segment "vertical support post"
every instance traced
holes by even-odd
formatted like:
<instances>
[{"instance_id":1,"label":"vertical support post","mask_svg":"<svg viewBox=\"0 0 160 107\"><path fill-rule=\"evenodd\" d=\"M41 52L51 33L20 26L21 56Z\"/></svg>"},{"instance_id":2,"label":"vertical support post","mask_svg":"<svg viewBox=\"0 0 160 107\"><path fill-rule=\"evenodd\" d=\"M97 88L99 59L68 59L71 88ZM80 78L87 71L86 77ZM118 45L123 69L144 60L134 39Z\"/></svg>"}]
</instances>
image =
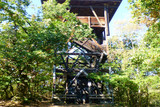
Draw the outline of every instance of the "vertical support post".
<instances>
[{"instance_id":1,"label":"vertical support post","mask_svg":"<svg viewBox=\"0 0 160 107\"><path fill-rule=\"evenodd\" d=\"M89 103L91 103L90 94L91 96L91 85L92 85L91 81L88 81L88 85L89 97Z\"/></svg>"},{"instance_id":2,"label":"vertical support post","mask_svg":"<svg viewBox=\"0 0 160 107\"><path fill-rule=\"evenodd\" d=\"M66 59L66 64L68 68L69 58L69 54Z\"/></svg>"},{"instance_id":3,"label":"vertical support post","mask_svg":"<svg viewBox=\"0 0 160 107\"><path fill-rule=\"evenodd\" d=\"M88 20L89 28L91 28L91 16L88 16Z\"/></svg>"},{"instance_id":4,"label":"vertical support post","mask_svg":"<svg viewBox=\"0 0 160 107\"><path fill-rule=\"evenodd\" d=\"M113 91L113 87L111 87L111 91L110 91L112 98L112 102L114 105L114 96ZM113 68L109 67L109 72L110 76L112 74L112 69ZM111 78L112 77L110 77L110 78Z\"/></svg>"},{"instance_id":5,"label":"vertical support post","mask_svg":"<svg viewBox=\"0 0 160 107\"><path fill-rule=\"evenodd\" d=\"M105 81L101 81L101 92L103 93L104 86L103 82Z\"/></svg>"},{"instance_id":6,"label":"vertical support post","mask_svg":"<svg viewBox=\"0 0 160 107\"><path fill-rule=\"evenodd\" d=\"M53 87L52 94L52 98L54 98L54 96L56 88L56 67L57 66L53 65Z\"/></svg>"},{"instance_id":7,"label":"vertical support post","mask_svg":"<svg viewBox=\"0 0 160 107\"><path fill-rule=\"evenodd\" d=\"M64 64L67 71L68 73L68 67L61 53L61 57L63 61L63 65Z\"/></svg>"},{"instance_id":8,"label":"vertical support post","mask_svg":"<svg viewBox=\"0 0 160 107\"><path fill-rule=\"evenodd\" d=\"M68 74L66 74L66 84L65 91L66 89L65 94L65 96L68 92L68 85L69 81L68 78Z\"/></svg>"},{"instance_id":9,"label":"vertical support post","mask_svg":"<svg viewBox=\"0 0 160 107\"><path fill-rule=\"evenodd\" d=\"M68 76L65 72L64 76L65 82L66 80L65 85L65 89L64 96L65 98L64 103L66 103L66 99L68 91Z\"/></svg>"},{"instance_id":10,"label":"vertical support post","mask_svg":"<svg viewBox=\"0 0 160 107\"><path fill-rule=\"evenodd\" d=\"M109 54L108 41L108 36L110 35L109 32L109 18L108 9L106 5L104 6L104 10L105 24L105 38L106 40L102 43L106 45L106 52L108 56Z\"/></svg>"}]
</instances>

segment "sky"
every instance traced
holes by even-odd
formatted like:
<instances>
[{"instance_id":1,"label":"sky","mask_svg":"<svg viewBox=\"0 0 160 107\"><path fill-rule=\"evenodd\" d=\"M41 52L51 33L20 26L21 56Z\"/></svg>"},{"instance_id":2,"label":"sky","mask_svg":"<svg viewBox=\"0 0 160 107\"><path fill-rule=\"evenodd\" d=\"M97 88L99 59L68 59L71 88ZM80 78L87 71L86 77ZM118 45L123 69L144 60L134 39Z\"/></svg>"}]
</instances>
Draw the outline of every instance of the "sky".
<instances>
[{"instance_id":1,"label":"sky","mask_svg":"<svg viewBox=\"0 0 160 107\"><path fill-rule=\"evenodd\" d=\"M110 35L113 36L111 35L116 35L117 33L116 25L117 27L118 25L118 23L116 22L125 21L129 21L131 18L130 10L129 9L128 10L129 6L128 0L122 0L122 1L119 7L113 17L112 20L111 20L109 25L110 29ZM32 7L37 7L41 6L41 0L31 0L32 2L32 3L28 9L27 8L28 13L33 14L37 14L37 9L33 9Z\"/></svg>"},{"instance_id":2,"label":"sky","mask_svg":"<svg viewBox=\"0 0 160 107\"><path fill-rule=\"evenodd\" d=\"M131 14L131 10L129 10L129 5L128 0L122 0L122 1L119 7L111 20L109 24L110 30L110 35L112 36L117 34L117 27L115 26L118 26L118 22L123 21L130 21L132 18Z\"/></svg>"}]
</instances>

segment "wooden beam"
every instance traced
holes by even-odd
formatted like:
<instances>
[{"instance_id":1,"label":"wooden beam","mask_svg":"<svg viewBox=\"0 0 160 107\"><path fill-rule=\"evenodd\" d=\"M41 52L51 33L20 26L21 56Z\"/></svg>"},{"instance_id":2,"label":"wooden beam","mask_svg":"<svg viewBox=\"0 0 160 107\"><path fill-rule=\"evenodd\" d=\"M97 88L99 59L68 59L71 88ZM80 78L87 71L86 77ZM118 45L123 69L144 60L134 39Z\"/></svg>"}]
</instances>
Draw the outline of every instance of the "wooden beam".
<instances>
[{"instance_id":1,"label":"wooden beam","mask_svg":"<svg viewBox=\"0 0 160 107\"><path fill-rule=\"evenodd\" d=\"M109 33L109 18L108 9L105 5L104 9L104 13L105 21L105 32L106 36L107 36L111 35Z\"/></svg>"},{"instance_id":2,"label":"wooden beam","mask_svg":"<svg viewBox=\"0 0 160 107\"><path fill-rule=\"evenodd\" d=\"M98 27L102 28L105 28L105 26L95 25L91 25L92 28L96 27L94 28L100 28Z\"/></svg>"},{"instance_id":3,"label":"wooden beam","mask_svg":"<svg viewBox=\"0 0 160 107\"><path fill-rule=\"evenodd\" d=\"M109 54L108 42L109 30L109 22L108 11L107 6L104 6L104 10L105 24L105 39L107 40L104 41L106 46L106 52L108 56Z\"/></svg>"},{"instance_id":4,"label":"wooden beam","mask_svg":"<svg viewBox=\"0 0 160 107\"><path fill-rule=\"evenodd\" d=\"M78 61L80 57L80 55L79 55L75 62L74 62L72 67L70 68L73 69L76 65L76 64Z\"/></svg>"},{"instance_id":5,"label":"wooden beam","mask_svg":"<svg viewBox=\"0 0 160 107\"><path fill-rule=\"evenodd\" d=\"M90 6L86 6L78 5L70 5L70 7L77 8L90 8ZM102 8L103 10L104 6L96 6L92 5L93 8ZM113 8L117 9L119 5L115 6L108 6L108 8Z\"/></svg>"},{"instance_id":6,"label":"wooden beam","mask_svg":"<svg viewBox=\"0 0 160 107\"><path fill-rule=\"evenodd\" d=\"M105 27L105 18L103 17L98 17L102 25L103 26L100 25L96 18L97 17L91 16L77 16L77 20L78 18L82 23L86 23L89 24L90 27Z\"/></svg>"},{"instance_id":7,"label":"wooden beam","mask_svg":"<svg viewBox=\"0 0 160 107\"><path fill-rule=\"evenodd\" d=\"M91 38L93 42L94 40L95 43L98 47L99 48L102 50L104 49L102 47L95 39Z\"/></svg>"},{"instance_id":8,"label":"wooden beam","mask_svg":"<svg viewBox=\"0 0 160 107\"><path fill-rule=\"evenodd\" d=\"M102 48L99 48L95 42L90 40L87 40L87 42L85 41L74 41L72 42L84 49L90 52L101 52L99 53L103 52Z\"/></svg>"},{"instance_id":9,"label":"wooden beam","mask_svg":"<svg viewBox=\"0 0 160 107\"><path fill-rule=\"evenodd\" d=\"M101 56L101 53L97 52L92 52L94 53L86 53L84 54L88 56L91 56L96 55L97 56ZM84 55L83 53L62 53L65 55ZM59 54L63 54L61 53L56 53ZM64 65L64 62L63 63Z\"/></svg>"},{"instance_id":10,"label":"wooden beam","mask_svg":"<svg viewBox=\"0 0 160 107\"><path fill-rule=\"evenodd\" d=\"M92 1L96 2L94 1L101 2L121 2L123 0L72 0L75 1L87 1L85 2L89 1L93 2Z\"/></svg>"},{"instance_id":11,"label":"wooden beam","mask_svg":"<svg viewBox=\"0 0 160 107\"><path fill-rule=\"evenodd\" d=\"M99 24L96 18L97 17L91 16L77 16L77 18L81 21L83 22L81 23L88 23L90 19L90 23L93 24ZM105 18L103 17L98 17L99 21L103 24L101 25L105 25Z\"/></svg>"},{"instance_id":12,"label":"wooden beam","mask_svg":"<svg viewBox=\"0 0 160 107\"><path fill-rule=\"evenodd\" d=\"M62 54L61 52L60 56L61 54L61 58L63 61L64 66L65 64L65 68L68 72L68 67L66 63Z\"/></svg>"},{"instance_id":13,"label":"wooden beam","mask_svg":"<svg viewBox=\"0 0 160 107\"><path fill-rule=\"evenodd\" d=\"M91 16L88 16L88 22L90 29L91 27Z\"/></svg>"},{"instance_id":14,"label":"wooden beam","mask_svg":"<svg viewBox=\"0 0 160 107\"><path fill-rule=\"evenodd\" d=\"M87 2L121 2L123 0L70 0L76 2L82 1ZM66 0L56 0L59 2L64 2ZM47 0L43 0L41 1L45 1Z\"/></svg>"},{"instance_id":15,"label":"wooden beam","mask_svg":"<svg viewBox=\"0 0 160 107\"><path fill-rule=\"evenodd\" d=\"M105 69L89 68L88 68L84 70L88 73L99 73L97 72L109 73L109 71ZM74 69L76 68L72 69L72 72L68 72L64 69L60 68L56 68L56 72L58 73L62 73L70 75L70 74L74 74L80 71L80 69ZM58 76L58 75L57 74L57 76Z\"/></svg>"},{"instance_id":16,"label":"wooden beam","mask_svg":"<svg viewBox=\"0 0 160 107\"><path fill-rule=\"evenodd\" d=\"M101 26L103 26L98 17L96 13L92 7L91 5L90 8L92 11L92 12Z\"/></svg>"}]
</instances>

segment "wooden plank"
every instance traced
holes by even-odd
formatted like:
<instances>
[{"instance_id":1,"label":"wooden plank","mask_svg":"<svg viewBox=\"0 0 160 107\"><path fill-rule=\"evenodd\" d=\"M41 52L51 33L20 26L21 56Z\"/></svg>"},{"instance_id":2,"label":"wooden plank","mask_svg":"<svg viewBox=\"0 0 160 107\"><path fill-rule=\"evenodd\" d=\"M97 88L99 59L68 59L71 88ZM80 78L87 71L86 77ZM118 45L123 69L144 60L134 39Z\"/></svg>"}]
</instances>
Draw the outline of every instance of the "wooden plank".
<instances>
[{"instance_id":1,"label":"wooden plank","mask_svg":"<svg viewBox=\"0 0 160 107\"><path fill-rule=\"evenodd\" d=\"M96 25L94 24L99 25L99 23L96 18L97 17L87 16L77 16L78 19L83 23L90 23L92 26L93 24ZM105 25L105 18L103 17L98 17L99 21L101 22L102 26Z\"/></svg>"},{"instance_id":2,"label":"wooden plank","mask_svg":"<svg viewBox=\"0 0 160 107\"><path fill-rule=\"evenodd\" d=\"M91 1L96 2L94 1L99 2L119 2L123 0L71 0L74 1L86 1L86 2L88 1L93 2Z\"/></svg>"},{"instance_id":3,"label":"wooden plank","mask_svg":"<svg viewBox=\"0 0 160 107\"><path fill-rule=\"evenodd\" d=\"M91 8L88 6L76 5L70 5L70 7L77 8ZM93 8L97 8L102 9L105 7L103 6L98 6L92 5ZM117 9L119 5L115 6L108 6L108 8L112 8L115 9L113 8Z\"/></svg>"},{"instance_id":4,"label":"wooden plank","mask_svg":"<svg viewBox=\"0 0 160 107\"><path fill-rule=\"evenodd\" d=\"M102 53L103 51L103 50L101 47L100 49L98 45L97 47L97 45L94 41L88 40L86 41L74 41L74 43L87 50L91 52L98 52Z\"/></svg>"},{"instance_id":5,"label":"wooden plank","mask_svg":"<svg viewBox=\"0 0 160 107\"><path fill-rule=\"evenodd\" d=\"M92 24L96 25L94 24L98 25L102 25L101 26L105 25L105 21L104 17L98 17L99 22L98 23L97 18L93 17L91 19L91 24L94 25ZM100 21L101 24L99 24Z\"/></svg>"},{"instance_id":6,"label":"wooden plank","mask_svg":"<svg viewBox=\"0 0 160 107\"><path fill-rule=\"evenodd\" d=\"M91 25L92 28L96 27L97 28L101 27L99 28L105 28L105 26L95 25Z\"/></svg>"},{"instance_id":7,"label":"wooden plank","mask_svg":"<svg viewBox=\"0 0 160 107\"><path fill-rule=\"evenodd\" d=\"M123 0L70 0L73 1L78 1L76 2L80 1L91 2L121 2ZM59 2L64 2L66 0L56 0ZM41 1L45 1L47 0L43 0Z\"/></svg>"},{"instance_id":8,"label":"wooden plank","mask_svg":"<svg viewBox=\"0 0 160 107\"><path fill-rule=\"evenodd\" d=\"M66 70L58 68L56 68L56 69L58 73L62 73L66 74L64 73L68 74L72 74L76 73L80 71L80 69L72 69L72 72L67 72ZM92 73L95 72L96 74L97 70L101 72L108 73L110 71L103 70L101 69L99 70L95 68L88 68L84 70L88 73ZM71 71L70 69L69 71Z\"/></svg>"},{"instance_id":9,"label":"wooden plank","mask_svg":"<svg viewBox=\"0 0 160 107\"><path fill-rule=\"evenodd\" d=\"M105 95L103 94L91 94L88 96L97 97L105 97Z\"/></svg>"},{"instance_id":10,"label":"wooden plank","mask_svg":"<svg viewBox=\"0 0 160 107\"><path fill-rule=\"evenodd\" d=\"M84 54L88 56L94 56L92 55L100 56L102 54L98 52L94 52L92 53L86 53ZM64 53L64 54L69 55L84 55L83 53L66 53L68 52ZM60 54L62 53L58 53L56 54ZM64 63L63 62L63 64L64 64Z\"/></svg>"},{"instance_id":11,"label":"wooden plank","mask_svg":"<svg viewBox=\"0 0 160 107\"><path fill-rule=\"evenodd\" d=\"M92 11L92 12L101 26L102 26L102 24L98 17L96 13L92 7L91 5L90 8Z\"/></svg>"},{"instance_id":12,"label":"wooden plank","mask_svg":"<svg viewBox=\"0 0 160 107\"><path fill-rule=\"evenodd\" d=\"M90 29L91 27L91 16L88 16L88 22Z\"/></svg>"},{"instance_id":13,"label":"wooden plank","mask_svg":"<svg viewBox=\"0 0 160 107\"><path fill-rule=\"evenodd\" d=\"M108 98L102 97L89 97L89 99L106 99Z\"/></svg>"},{"instance_id":14,"label":"wooden plank","mask_svg":"<svg viewBox=\"0 0 160 107\"><path fill-rule=\"evenodd\" d=\"M88 23L89 21L87 16L77 16L77 20L78 19L83 23Z\"/></svg>"},{"instance_id":15,"label":"wooden plank","mask_svg":"<svg viewBox=\"0 0 160 107\"><path fill-rule=\"evenodd\" d=\"M109 30L109 19L107 18L109 18L108 14L109 16L107 6L104 6L104 10L105 24L105 38L106 38L104 46L105 44L106 46L106 52L108 56L109 54L108 42Z\"/></svg>"},{"instance_id":16,"label":"wooden plank","mask_svg":"<svg viewBox=\"0 0 160 107\"><path fill-rule=\"evenodd\" d=\"M108 10L106 6L104 8L104 12L105 24L105 36L109 36L109 22L108 19L109 21L108 17L109 19L108 14Z\"/></svg>"},{"instance_id":17,"label":"wooden plank","mask_svg":"<svg viewBox=\"0 0 160 107\"><path fill-rule=\"evenodd\" d=\"M95 39L91 38L92 40L93 41L94 41L97 46L102 50L103 50L101 46Z\"/></svg>"}]
</instances>

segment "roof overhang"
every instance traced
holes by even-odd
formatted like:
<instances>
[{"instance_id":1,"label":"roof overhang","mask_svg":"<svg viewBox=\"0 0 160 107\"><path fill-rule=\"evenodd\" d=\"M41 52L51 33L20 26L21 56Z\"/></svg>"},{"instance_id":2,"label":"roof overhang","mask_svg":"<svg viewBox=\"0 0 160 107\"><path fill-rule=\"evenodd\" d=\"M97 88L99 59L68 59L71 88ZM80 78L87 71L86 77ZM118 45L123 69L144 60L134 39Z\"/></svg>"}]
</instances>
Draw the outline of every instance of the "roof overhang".
<instances>
[{"instance_id":1,"label":"roof overhang","mask_svg":"<svg viewBox=\"0 0 160 107\"><path fill-rule=\"evenodd\" d=\"M101 17L102 16L103 18L104 14L104 6L106 6L108 10L109 15L109 19L110 21L118 8L122 0L71 0L70 3L71 10L70 11L74 13L77 13L79 17L80 16L94 16L90 8L91 5L95 11L97 14L97 15ZM56 0L60 3L62 3L66 0ZM48 1L46 0L41 0L42 4L43 2L44 1Z\"/></svg>"}]
</instances>

